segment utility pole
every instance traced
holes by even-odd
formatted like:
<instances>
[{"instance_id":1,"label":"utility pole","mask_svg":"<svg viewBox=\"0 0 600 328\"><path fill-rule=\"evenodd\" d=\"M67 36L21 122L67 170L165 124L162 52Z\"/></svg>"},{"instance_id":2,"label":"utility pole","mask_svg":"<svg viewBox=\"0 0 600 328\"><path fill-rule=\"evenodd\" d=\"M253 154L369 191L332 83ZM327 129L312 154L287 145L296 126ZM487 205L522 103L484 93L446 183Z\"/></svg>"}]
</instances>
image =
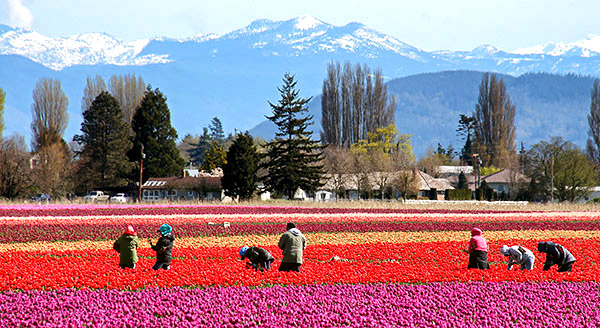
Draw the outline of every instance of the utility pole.
<instances>
[{"instance_id":1,"label":"utility pole","mask_svg":"<svg viewBox=\"0 0 600 328\"><path fill-rule=\"evenodd\" d=\"M142 144L141 148L140 167L140 178L139 185L138 202L141 203L142 198L142 194L143 174L143 161L145 157L144 149L144 145Z\"/></svg>"}]
</instances>

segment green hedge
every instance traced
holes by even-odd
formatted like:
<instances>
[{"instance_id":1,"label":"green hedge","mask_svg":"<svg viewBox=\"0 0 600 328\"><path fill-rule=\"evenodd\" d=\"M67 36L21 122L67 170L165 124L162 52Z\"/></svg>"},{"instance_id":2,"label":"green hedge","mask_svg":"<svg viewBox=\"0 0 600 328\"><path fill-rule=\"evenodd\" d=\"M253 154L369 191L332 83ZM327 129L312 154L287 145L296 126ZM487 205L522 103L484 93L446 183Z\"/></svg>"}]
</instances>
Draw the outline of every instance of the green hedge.
<instances>
[{"instance_id":1,"label":"green hedge","mask_svg":"<svg viewBox=\"0 0 600 328\"><path fill-rule=\"evenodd\" d=\"M447 189L449 190L445 190L445 199L448 200L470 200L473 198L473 194L471 190L469 189Z\"/></svg>"}]
</instances>

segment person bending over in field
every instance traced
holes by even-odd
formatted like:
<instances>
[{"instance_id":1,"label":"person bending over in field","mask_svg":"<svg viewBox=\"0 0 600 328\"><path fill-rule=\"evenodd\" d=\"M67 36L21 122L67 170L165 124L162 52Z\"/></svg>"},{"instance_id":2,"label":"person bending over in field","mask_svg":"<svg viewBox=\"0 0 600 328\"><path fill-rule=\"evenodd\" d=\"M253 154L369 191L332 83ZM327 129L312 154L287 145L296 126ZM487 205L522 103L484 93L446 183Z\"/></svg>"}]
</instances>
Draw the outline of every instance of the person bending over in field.
<instances>
[{"instance_id":1,"label":"person bending over in field","mask_svg":"<svg viewBox=\"0 0 600 328\"><path fill-rule=\"evenodd\" d=\"M576 259L565 247L559 244L553 242L547 241L545 242L538 242L538 251L546 254L546 258L543 269L544 271L549 270L555 263L558 267L558 272L572 272L572 267Z\"/></svg>"},{"instance_id":2,"label":"person bending over in field","mask_svg":"<svg viewBox=\"0 0 600 328\"><path fill-rule=\"evenodd\" d=\"M472 236L469 243L468 253L470 254L469 259L468 268L481 269L489 269L488 259L487 257L488 247L486 239L482 235L482 231L478 228L474 228L470 231Z\"/></svg>"},{"instance_id":3,"label":"person bending over in field","mask_svg":"<svg viewBox=\"0 0 600 328\"><path fill-rule=\"evenodd\" d=\"M248 268L251 266L256 270L264 271L265 269L269 271L274 260L274 257L266 250L262 248L258 247L247 247L245 246L241 248L239 253L243 261L246 257L250 262L245 263Z\"/></svg>"},{"instance_id":4,"label":"person bending over in field","mask_svg":"<svg viewBox=\"0 0 600 328\"><path fill-rule=\"evenodd\" d=\"M160 236L155 246L150 240L151 249L155 251L157 259L155 264L153 267L154 270L164 269L169 271L172 258L172 251L174 244L175 238L172 233L172 227L167 224L163 224L159 229Z\"/></svg>"},{"instance_id":5,"label":"person bending over in field","mask_svg":"<svg viewBox=\"0 0 600 328\"><path fill-rule=\"evenodd\" d=\"M535 257L532 251L526 248L519 245L508 247L507 245L503 245L500 250L501 254L508 257L508 270L510 270L514 264L520 265L521 270L532 270L534 265Z\"/></svg>"},{"instance_id":6,"label":"person bending over in field","mask_svg":"<svg viewBox=\"0 0 600 328\"><path fill-rule=\"evenodd\" d=\"M122 268L129 268L134 269L138 260L137 252L137 248L139 248L139 240L136 233L131 225L128 225L124 233L115 241L113 245L113 249L120 253L120 261L119 266Z\"/></svg>"}]
</instances>

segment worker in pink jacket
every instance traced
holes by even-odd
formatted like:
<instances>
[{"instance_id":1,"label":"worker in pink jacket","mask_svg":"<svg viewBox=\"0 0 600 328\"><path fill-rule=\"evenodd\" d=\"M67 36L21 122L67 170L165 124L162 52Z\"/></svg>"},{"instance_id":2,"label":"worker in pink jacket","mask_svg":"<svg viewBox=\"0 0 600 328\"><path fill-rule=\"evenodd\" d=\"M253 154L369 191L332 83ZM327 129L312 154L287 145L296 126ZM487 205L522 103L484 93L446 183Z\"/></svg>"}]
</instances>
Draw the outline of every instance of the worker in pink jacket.
<instances>
[{"instance_id":1,"label":"worker in pink jacket","mask_svg":"<svg viewBox=\"0 0 600 328\"><path fill-rule=\"evenodd\" d=\"M483 269L489 269L488 258L487 260L488 247L486 239L482 237L482 233L481 229L477 228L473 228L471 231L472 238L470 239L468 251L470 255L469 258L468 268Z\"/></svg>"}]
</instances>

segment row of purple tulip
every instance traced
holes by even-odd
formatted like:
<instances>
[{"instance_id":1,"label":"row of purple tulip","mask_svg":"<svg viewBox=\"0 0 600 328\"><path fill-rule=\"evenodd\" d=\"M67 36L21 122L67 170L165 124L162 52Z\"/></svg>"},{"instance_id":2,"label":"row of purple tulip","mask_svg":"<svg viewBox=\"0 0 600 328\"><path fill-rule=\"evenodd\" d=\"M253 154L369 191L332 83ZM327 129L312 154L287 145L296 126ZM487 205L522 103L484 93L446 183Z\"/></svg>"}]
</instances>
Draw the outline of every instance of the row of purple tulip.
<instances>
[{"instance_id":1,"label":"row of purple tulip","mask_svg":"<svg viewBox=\"0 0 600 328\"><path fill-rule=\"evenodd\" d=\"M197 215L208 214L222 215L227 214L335 214L358 213L388 213L411 214L421 213L428 214L468 214L503 213L510 212L519 213L523 211L474 210L432 209L405 209L383 208L324 208L281 206L258 206L182 205L173 206L167 205L103 205L89 204L86 205L0 205L0 217L27 217L50 216L107 216L134 215L164 215L193 214Z\"/></svg>"},{"instance_id":2,"label":"row of purple tulip","mask_svg":"<svg viewBox=\"0 0 600 328\"><path fill-rule=\"evenodd\" d=\"M202 289L147 289L134 292L110 290L74 290L11 292L0 293L0 327L80 327L91 326L114 327L252 327L260 326L283 327L325 327L340 326L363 327L556 327L600 327L600 284L595 282L575 283L558 283L472 282L416 285L383 284L365 285L345 285L275 286L260 288L232 287L213 287Z\"/></svg>"}]
</instances>

